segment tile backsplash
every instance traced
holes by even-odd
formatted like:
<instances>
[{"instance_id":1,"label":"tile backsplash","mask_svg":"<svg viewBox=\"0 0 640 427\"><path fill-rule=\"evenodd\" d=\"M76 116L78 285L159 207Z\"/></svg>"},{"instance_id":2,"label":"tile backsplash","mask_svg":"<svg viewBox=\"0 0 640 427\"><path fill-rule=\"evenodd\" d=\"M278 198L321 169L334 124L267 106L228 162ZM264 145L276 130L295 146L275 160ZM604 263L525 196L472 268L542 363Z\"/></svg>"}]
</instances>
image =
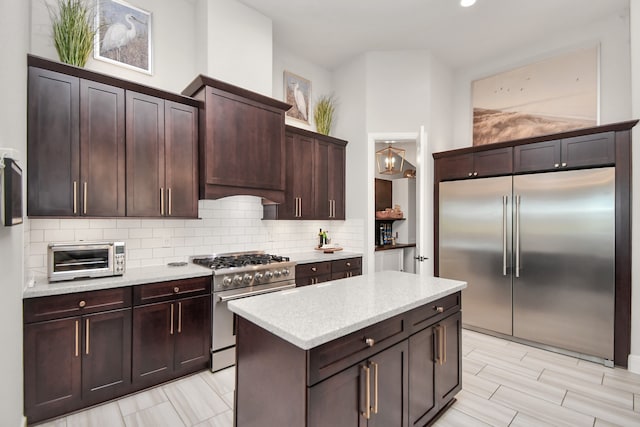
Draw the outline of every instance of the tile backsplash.
<instances>
[{"instance_id":1,"label":"tile backsplash","mask_svg":"<svg viewBox=\"0 0 640 427\"><path fill-rule=\"evenodd\" d=\"M247 196L234 196L216 200L199 200L199 219L188 220L174 219L137 219L133 218L111 219L51 219L29 218L28 225L25 229L25 259L28 278L30 272L46 272L47 245L52 242L114 240L126 242L127 268L164 264L176 261L186 261L189 255L260 250L282 255L310 251L317 245L319 228L327 230L332 242L340 244L345 250L362 252L364 247L364 220L328 221L284 221L262 220L262 205L259 197Z\"/></svg>"}]
</instances>

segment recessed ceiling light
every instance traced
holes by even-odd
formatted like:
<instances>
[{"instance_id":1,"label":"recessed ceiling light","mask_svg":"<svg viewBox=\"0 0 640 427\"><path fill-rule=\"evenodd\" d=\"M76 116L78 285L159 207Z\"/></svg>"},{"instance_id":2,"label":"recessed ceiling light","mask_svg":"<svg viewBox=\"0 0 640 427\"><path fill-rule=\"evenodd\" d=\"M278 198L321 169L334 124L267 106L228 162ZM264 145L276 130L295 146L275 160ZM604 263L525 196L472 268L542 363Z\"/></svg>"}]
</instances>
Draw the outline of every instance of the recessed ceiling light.
<instances>
[{"instance_id":1,"label":"recessed ceiling light","mask_svg":"<svg viewBox=\"0 0 640 427\"><path fill-rule=\"evenodd\" d=\"M461 0L460 3L461 6L464 7L469 7L475 4L476 0Z\"/></svg>"}]
</instances>

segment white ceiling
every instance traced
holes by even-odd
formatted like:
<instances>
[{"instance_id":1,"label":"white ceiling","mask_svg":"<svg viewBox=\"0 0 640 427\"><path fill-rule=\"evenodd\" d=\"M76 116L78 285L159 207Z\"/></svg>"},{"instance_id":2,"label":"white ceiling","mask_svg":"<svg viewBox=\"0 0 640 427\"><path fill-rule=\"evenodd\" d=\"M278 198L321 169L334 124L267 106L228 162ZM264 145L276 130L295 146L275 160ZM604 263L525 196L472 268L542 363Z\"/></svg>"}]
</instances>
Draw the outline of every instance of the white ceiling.
<instances>
[{"instance_id":1,"label":"white ceiling","mask_svg":"<svg viewBox=\"0 0 640 427\"><path fill-rule=\"evenodd\" d=\"M504 54L524 45L571 27L589 24L614 13L623 13L629 6L629 0L479 0L470 8L459 7L459 0L238 0L272 19L274 42L286 48L295 54L331 71L362 52L381 50L427 49L454 69Z\"/></svg>"}]
</instances>

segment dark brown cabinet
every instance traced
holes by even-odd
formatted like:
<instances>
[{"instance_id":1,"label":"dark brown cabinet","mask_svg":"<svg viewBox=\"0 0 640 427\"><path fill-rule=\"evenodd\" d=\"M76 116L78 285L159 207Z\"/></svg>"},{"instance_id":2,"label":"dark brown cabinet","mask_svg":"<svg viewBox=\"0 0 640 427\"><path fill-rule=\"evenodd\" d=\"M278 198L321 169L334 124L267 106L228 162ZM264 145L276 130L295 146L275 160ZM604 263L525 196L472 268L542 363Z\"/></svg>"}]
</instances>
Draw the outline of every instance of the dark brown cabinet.
<instances>
[{"instance_id":1,"label":"dark brown cabinet","mask_svg":"<svg viewBox=\"0 0 640 427\"><path fill-rule=\"evenodd\" d=\"M332 377L313 386L308 389L309 412L307 425L316 427L329 426L407 426L408 390L408 342L403 341L354 366L347 369Z\"/></svg>"},{"instance_id":2,"label":"dark brown cabinet","mask_svg":"<svg viewBox=\"0 0 640 427\"><path fill-rule=\"evenodd\" d=\"M289 104L211 78L200 75L184 90L182 94L195 97L203 102L200 132L200 198L213 199L233 195L245 194L263 197L277 203L284 203L285 177L285 145L284 112L290 108Z\"/></svg>"},{"instance_id":3,"label":"dark brown cabinet","mask_svg":"<svg viewBox=\"0 0 640 427\"><path fill-rule=\"evenodd\" d=\"M198 111L193 107L180 104L144 94L128 91L126 95L127 111L126 133L127 141L127 215L143 217L197 217L197 130Z\"/></svg>"},{"instance_id":4,"label":"dark brown cabinet","mask_svg":"<svg viewBox=\"0 0 640 427\"><path fill-rule=\"evenodd\" d=\"M440 180L472 178L495 176L509 174L513 173L513 149L510 147L502 148L448 156L441 159L436 163L436 173Z\"/></svg>"},{"instance_id":5,"label":"dark brown cabinet","mask_svg":"<svg viewBox=\"0 0 640 427\"><path fill-rule=\"evenodd\" d=\"M346 141L341 140L290 126L286 126L286 180L285 201L280 204L275 204L267 200L264 201L264 219L335 219L339 220L345 218L345 185Z\"/></svg>"},{"instance_id":6,"label":"dark brown cabinet","mask_svg":"<svg viewBox=\"0 0 640 427\"><path fill-rule=\"evenodd\" d=\"M615 132L604 132L561 139L521 145L514 147L514 172L536 172L553 170L612 165L615 164Z\"/></svg>"},{"instance_id":7,"label":"dark brown cabinet","mask_svg":"<svg viewBox=\"0 0 640 427\"><path fill-rule=\"evenodd\" d=\"M210 277L164 282L134 287L132 370L133 374L133 385L136 390L193 372L204 369L209 365L211 341L211 312Z\"/></svg>"},{"instance_id":8,"label":"dark brown cabinet","mask_svg":"<svg viewBox=\"0 0 640 427\"><path fill-rule=\"evenodd\" d=\"M345 259L312 263L296 264L296 286L305 286L343 278L356 276L362 274L362 257L354 257Z\"/></svg>"},{"instance_id":9,"label":"dark brown cabinet","mask_svg":"<svg viewBox=\"0 0 640 427\"><path fill-rule=\"evenodd\" d=\"M272 334L239 316L237 327L237 355L236 420L238 425L263 427L289 425L312 426L425 426L450 404L455 394L461 390L461 328L460 291L450 295L310 349L303 350ZM273 392L266 395L261 391L267 389Z\"/></svg>"},{"instance_id":10,"label":"dark brown cabinet","mask_svg":"<svg viewBox=\"0 0 640 427\"><path fill-rule=\"evenodd\" d=\"M35 422L116 397L127 392L131 383L131 288L122 288L114 290L97 291L24 300L24 359L25 413L30 422Z\"/></svg>"},{"instance_id":11,"label":"dark brown cabinet","mask_svg":"<svg viewBox=\"0 0 640 427\"><path fill-rule=\"evenodd\" d=\"M28 172L28 215L77 216L125 216L125 149L124 128L125 118L124 89L36 67L29 67L28 125L29 129L28 148L29 167Z\"/></svg>"}]
</instances>

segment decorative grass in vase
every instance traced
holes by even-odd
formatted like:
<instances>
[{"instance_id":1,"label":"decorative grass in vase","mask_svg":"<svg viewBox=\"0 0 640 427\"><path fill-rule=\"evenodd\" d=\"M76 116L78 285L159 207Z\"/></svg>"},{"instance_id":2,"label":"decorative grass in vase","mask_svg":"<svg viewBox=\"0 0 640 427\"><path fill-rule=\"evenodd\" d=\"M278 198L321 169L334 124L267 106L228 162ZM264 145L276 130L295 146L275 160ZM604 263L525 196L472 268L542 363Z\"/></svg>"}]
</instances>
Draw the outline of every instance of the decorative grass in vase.
<instances>
[{"instance_id":1,"label":"decorative grass in vase","mask_svg":"<svg viewBox=\"0 0 640 427\"><path fill-rule=\"evenodd\" d=\"M93 24L94 20L93 10L87 5L86 0L57 0L57 7L53 6L48 6L50 15L52 22L54 43L60 59L62 62L81 67L85 65L93 48L94 38L96 31Z\"/></svg>"},{"instance_id":2,"label":"decorative grass in vase","mask_svg":"<svg viewBox=\"0 0 640 427\"><path fill-rule=\"evenodd\" d=\"M317 99L314 110L314 116L317 132L325 135L329 135L332 126L333 116L335 112L336 100L333 95L323 95Z\"/></svg>"}]
</instances>

